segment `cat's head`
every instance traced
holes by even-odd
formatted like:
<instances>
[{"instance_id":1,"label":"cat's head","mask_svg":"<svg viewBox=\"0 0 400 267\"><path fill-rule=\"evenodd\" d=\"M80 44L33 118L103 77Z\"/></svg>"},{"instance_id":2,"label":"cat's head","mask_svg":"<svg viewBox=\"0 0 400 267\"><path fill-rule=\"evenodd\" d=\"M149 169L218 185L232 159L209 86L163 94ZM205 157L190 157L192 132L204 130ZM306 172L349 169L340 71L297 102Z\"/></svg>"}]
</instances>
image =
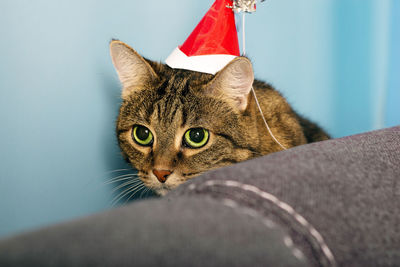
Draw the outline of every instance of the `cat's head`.
<instances>
[{"instance_id":1,"label":"cat's head","mask_svg":"<svg viewBox=\"0 0 400 267\"><path fill-rule=\"evenodd\" d=\"M251 63L246 57L237 57L215 75L179 69L173 69L163 64L150 61L145 59L127 45L119 41L112 41L110 47L112 60L122 84L122 103L117 123L117 136L123 155L139 172L139 176L145 185L162 195L186 181L208 170L245 160L254 156L258 140L253 134L252 128L254 124L248 105L251 100L249 93L253 83L254 77Z\"/></svg>"}]
</instances>

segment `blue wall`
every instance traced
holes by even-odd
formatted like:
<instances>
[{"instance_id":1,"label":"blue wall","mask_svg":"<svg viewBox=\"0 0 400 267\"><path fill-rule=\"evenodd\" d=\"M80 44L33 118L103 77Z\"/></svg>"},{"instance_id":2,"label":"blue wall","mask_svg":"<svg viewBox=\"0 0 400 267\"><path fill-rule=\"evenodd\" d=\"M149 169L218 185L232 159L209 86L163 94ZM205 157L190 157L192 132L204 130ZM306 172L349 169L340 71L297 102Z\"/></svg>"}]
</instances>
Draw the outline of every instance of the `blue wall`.
<instances>
[{"instance_id":1,"label":"blue wall","mask_svg":"<svg viewBox=\"0 0 400 267\"><path fill-rule=\"evenodd\" d=\"M400 1L393 1L391 10L390 23L390 37L389 55L388 72L387 87L385 109L385 126L392 126L399 125L400 119Z\"/></svg>"},{"instance_id":2,"label":"blue wall","mask_svg":"<svg viewBox=\"0 0 400 267\"><path fill-rule=\"evenodd\" d=\"M128 43L145 56L155 60L164 60L177 45L182 43L212 3L212 0L194 1L147 1L117 0L113 1L75 0L54 1L2 0L0 6L0 236L7 235L106 209L113 197L112 186L103 186L106 180L119 174L110 171L127 167L121 158L114 135L114 125L119 103L119 84L109 58L108 43L111 38L118 38ZM281 0L259 3L257 13L246 16L246 39L247 55L252 59L257 77L271 83L281 91L298 111L321 124L335 137L347 135L400 124L400 64L399 0L311 0L297 1Z\"/></svg>"}]
</instances>

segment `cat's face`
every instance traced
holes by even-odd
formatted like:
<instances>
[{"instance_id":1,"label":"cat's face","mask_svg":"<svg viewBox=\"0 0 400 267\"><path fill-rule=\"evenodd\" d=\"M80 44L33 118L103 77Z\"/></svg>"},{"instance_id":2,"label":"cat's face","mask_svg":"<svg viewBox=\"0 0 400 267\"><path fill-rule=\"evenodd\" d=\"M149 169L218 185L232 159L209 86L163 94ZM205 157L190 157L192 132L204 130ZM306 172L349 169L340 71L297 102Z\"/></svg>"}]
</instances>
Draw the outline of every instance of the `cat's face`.
<instances>
[{"instance_id":1,"label":"cat's face","mask_svg":"<svg viewBox=\"0 0 400 267\"><path fill-rule=\"evenodd\" d=\"M186 70L174 70L162 64L155 63L145 60L132 49L120 41L112 41L111 46L111 55L123 87L122 95L123 101L117 123L117 133L120 146L125 157L139 172L139 176L145 185L162 195L186 181L208 170L227 165L250 158L256 153L253 146L248 141L254 139L249 128L252 124L250 115L246 108L248 104L248 96L253 80L253 74L250 62L244 58L239 58L233 61L215 76Z\"/></svg>"}]
</instances>

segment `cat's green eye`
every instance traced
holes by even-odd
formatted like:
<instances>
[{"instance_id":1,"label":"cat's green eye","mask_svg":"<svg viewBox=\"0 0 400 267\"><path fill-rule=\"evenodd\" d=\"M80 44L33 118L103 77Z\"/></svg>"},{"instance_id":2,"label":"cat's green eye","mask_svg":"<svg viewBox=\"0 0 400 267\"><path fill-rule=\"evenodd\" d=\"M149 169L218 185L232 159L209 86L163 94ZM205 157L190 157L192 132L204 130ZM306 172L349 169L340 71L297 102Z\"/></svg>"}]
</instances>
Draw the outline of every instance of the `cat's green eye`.
<instances>
[{"instance_id":1,"label":"cat's green eye","mask_svg":"<svg viewBox=\"0 0 400 267\"><path fill-rule=\"evenodd\" d=\"M133 129L132 136L135 142L143 146L151 146L153 142L153 135L150 130L146 127L141 125L135 125Z\"/></svg>"},{"instance_id":2,"label":"cat's green eye","mask_svg":"<svg viewBox=\"0 0 400 267\"><path fill-rule=\"evenodd\" d=\"M185 134L184 135L184 144L191 148L200 148L207 144L207 143L209 139L209 131L203 128L194 128L187 130Z\"/></svg>"}]
</instances>

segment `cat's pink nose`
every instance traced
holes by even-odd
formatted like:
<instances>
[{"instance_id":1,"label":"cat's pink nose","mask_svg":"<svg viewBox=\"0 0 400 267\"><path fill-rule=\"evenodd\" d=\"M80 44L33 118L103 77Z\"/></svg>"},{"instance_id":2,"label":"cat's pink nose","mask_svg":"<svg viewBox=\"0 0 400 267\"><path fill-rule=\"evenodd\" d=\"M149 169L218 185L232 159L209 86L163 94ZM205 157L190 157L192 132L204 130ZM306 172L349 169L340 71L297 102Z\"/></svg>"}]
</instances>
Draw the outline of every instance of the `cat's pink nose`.
<instances>
[{"instance_id":1,"label":"cat's pink nose","mask_svg":"<svg viewBox=\"0 0 400 267\"><path fill-rule=\"evenodd\" d=\"M172 172L168 170L159 170L153 169L153 173L161 183L165 183L168 177Z\"/></svg>"}]
</instances>

